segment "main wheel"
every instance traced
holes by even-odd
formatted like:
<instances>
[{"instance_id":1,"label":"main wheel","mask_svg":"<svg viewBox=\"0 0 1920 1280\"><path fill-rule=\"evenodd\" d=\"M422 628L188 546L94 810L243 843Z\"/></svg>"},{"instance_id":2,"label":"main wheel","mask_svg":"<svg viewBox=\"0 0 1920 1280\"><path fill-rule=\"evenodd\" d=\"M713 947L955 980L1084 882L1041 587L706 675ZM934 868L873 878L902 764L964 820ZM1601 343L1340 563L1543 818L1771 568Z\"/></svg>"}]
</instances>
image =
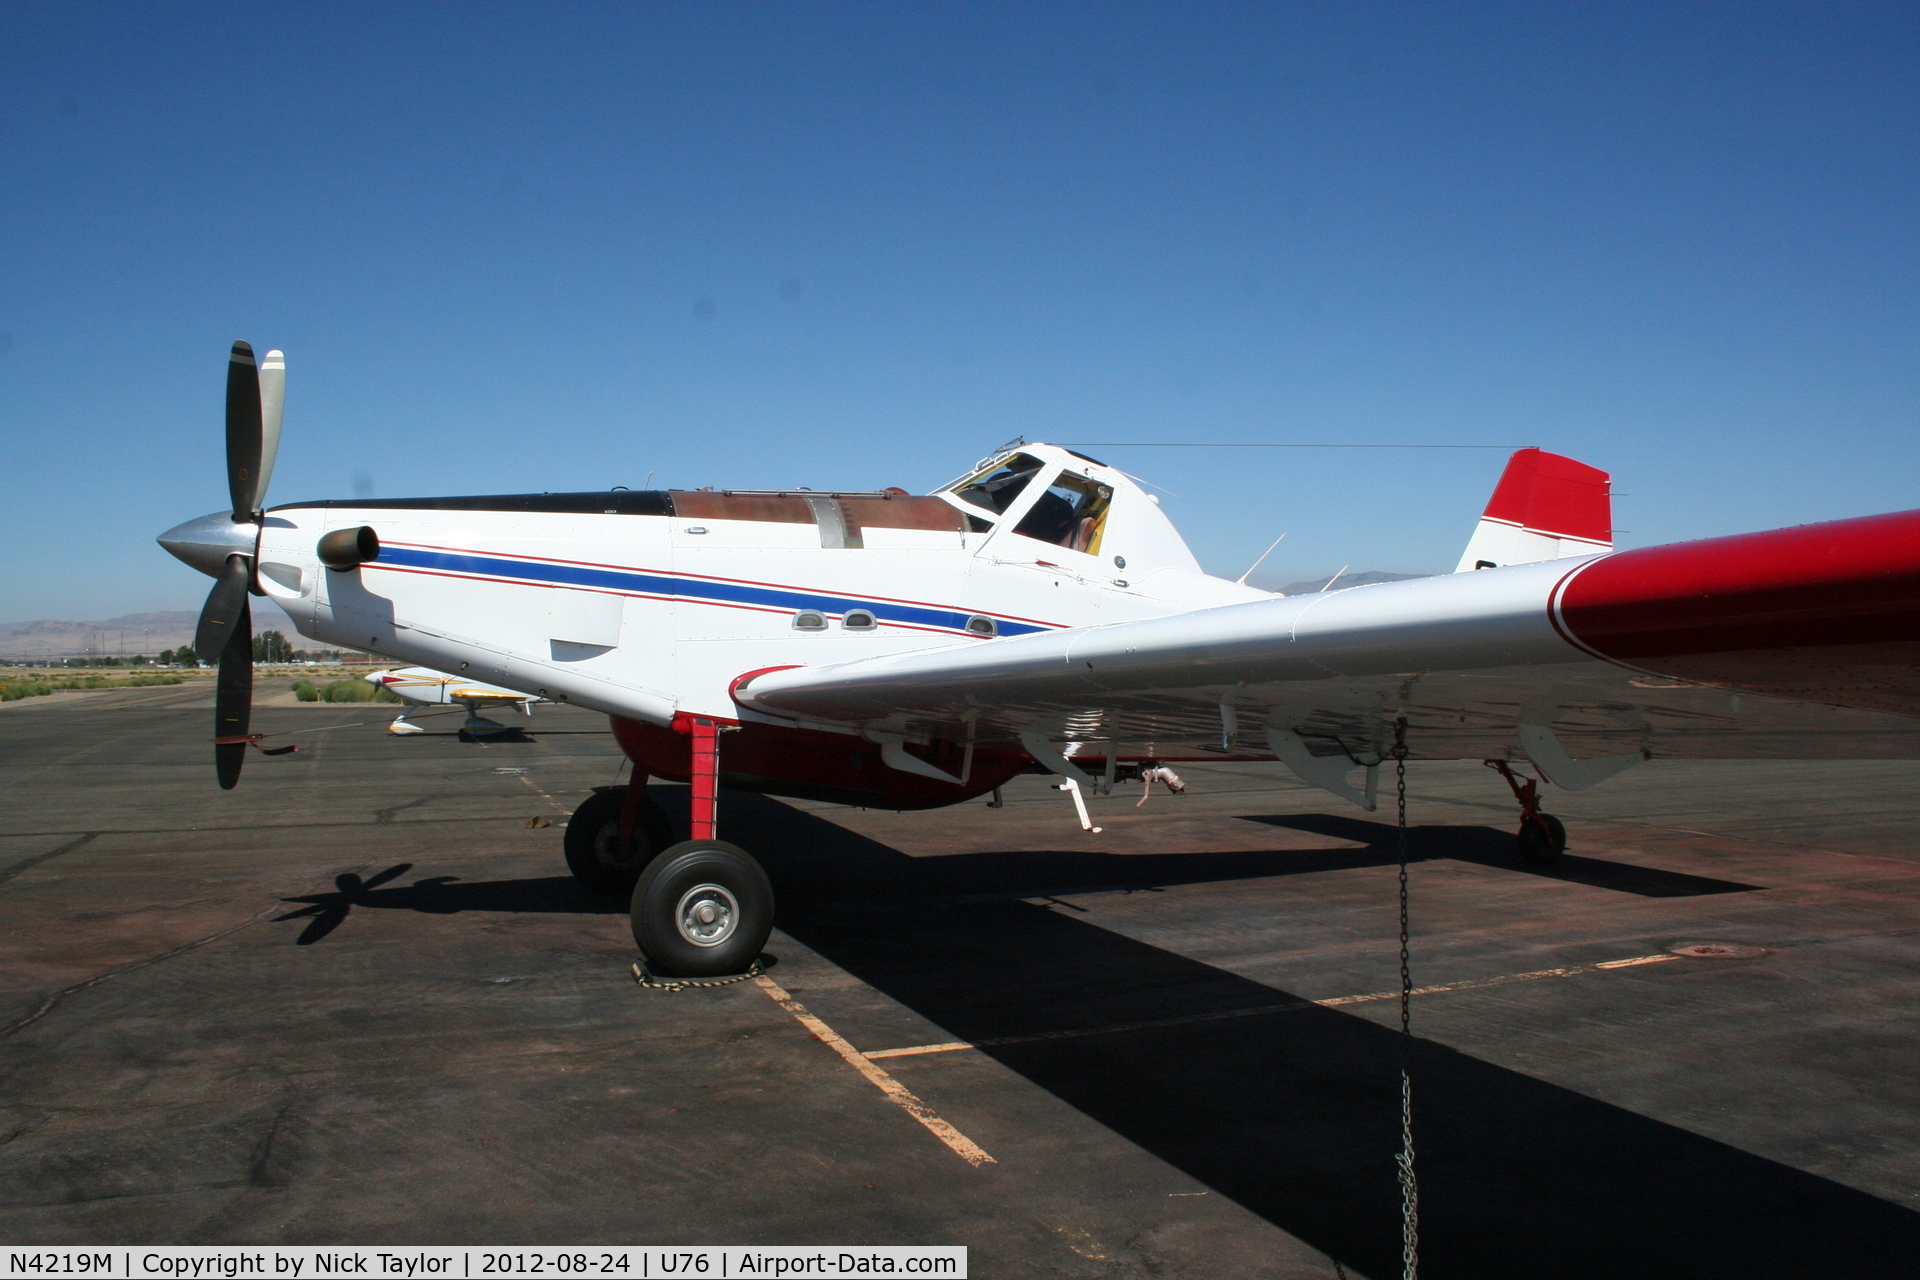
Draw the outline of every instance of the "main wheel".
<instances>
[{"instance_id":1,"label":"main wheel","mask_svg":"<svg viewBox=\"0 0 1920 1280\"><path fill-rule=\"evenodd\" d=\"M693 840L674 845L654 858L640 876L632 898L631 919L634 938L654 969L662 974L685 977L706 977L738 974L748 969L762 949L772 928L773 890L759 862L737 847L717 840Z\"/></svg>"},{"instance_id":2,"label":"main wheel","mask_svg":"<svg viewBox=\"0 0 1920 1280\"><path fill-rule=\"evenodd\" d=\"M1524 821L1516 837L1517 849L1522 859L1530 864L1543 865L1555 862L1565 850L1567 841L1564 825L1554 815L1539 813L1532 820Z\"/></svg>"},{"instance_id":3,"label":"main wheel","mask_svg":"<svg viewBox=\"0 0 1920 1280\"><path fill-rule=\"evenodd\" d=\"M615 787L595 792L573 812L564 834L564 852L570 872L591 892L613 895L630 895L648 861L674 841L671 823L662 809L650 797L641 796L632 838L627 847L620 847L619 826L627 788Z\"/></svg>"}]
</instances>

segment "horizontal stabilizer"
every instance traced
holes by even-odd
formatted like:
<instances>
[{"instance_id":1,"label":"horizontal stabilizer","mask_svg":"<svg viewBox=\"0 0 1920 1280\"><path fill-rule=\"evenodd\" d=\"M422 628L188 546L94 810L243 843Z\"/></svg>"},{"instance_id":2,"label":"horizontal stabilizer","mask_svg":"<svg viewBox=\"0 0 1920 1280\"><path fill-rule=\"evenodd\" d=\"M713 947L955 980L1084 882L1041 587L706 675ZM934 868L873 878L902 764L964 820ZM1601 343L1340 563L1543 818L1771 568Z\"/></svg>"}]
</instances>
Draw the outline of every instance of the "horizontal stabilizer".
<instances>
[{"instance_id":1,"label":"horizontal stabilizer","mask_svg":"<svg viewBox=\"0 0 1920 1280\"><path fill-rule=\"evenodd\" d=\"M1455 572L1594 554L1612 550L1610 479L1608 473L1563 456L1528 447L1513 453Z\"/></svg>"}]
</instances>

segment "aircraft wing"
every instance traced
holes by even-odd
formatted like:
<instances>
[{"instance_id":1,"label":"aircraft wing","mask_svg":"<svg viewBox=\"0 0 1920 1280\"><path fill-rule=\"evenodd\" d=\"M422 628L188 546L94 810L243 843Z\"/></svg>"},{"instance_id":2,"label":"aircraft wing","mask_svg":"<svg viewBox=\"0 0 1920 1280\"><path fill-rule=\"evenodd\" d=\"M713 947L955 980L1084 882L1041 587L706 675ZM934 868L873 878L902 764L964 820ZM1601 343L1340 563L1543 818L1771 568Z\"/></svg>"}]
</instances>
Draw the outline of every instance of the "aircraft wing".
<instances>
[{"instance_id":1,"label":"aircraft wing","mask_svg":"<svg viewBox=\"0 0 1920 1280\"><path fill-rule=\"evenodd\" d=\"M545 699L425 667L415 666L374 672L365 677L367 681L385 688L408 701L425 704L445 704L457 702L474 706L520 705Z\"/></svg>"},{"instance_id":2,"label":"aircraft wing","mask_svg":"<svg viewBox=\"0 0 1920 1280\"><path fill-rule=\"evenodd\" d=\"M740 706L791 721L853 726L916 740L1019 740L1029 747L1111 740L1126 755L1306 753L1367 763L1390 751L1399 732L1415 758L1498 758L1525 751L1539 764L1602 757L1917 758L1920 750L1920 511L1251 602L1151 619L1053 632L830 665L769 670L736 682Z\"/></svg>"}]
</instances>

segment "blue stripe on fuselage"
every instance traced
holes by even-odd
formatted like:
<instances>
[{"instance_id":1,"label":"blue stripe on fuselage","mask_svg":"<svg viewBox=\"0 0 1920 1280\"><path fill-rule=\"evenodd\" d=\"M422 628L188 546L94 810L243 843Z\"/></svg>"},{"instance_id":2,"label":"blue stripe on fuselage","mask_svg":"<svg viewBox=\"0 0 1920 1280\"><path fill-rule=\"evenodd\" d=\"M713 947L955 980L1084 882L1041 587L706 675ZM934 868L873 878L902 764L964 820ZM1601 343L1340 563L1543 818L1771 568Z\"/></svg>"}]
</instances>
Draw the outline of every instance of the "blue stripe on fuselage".
<instances>
[{"instance_id":1,"label":"blue stripe on fuselage","mask_svg":"<svg viewBox=\"0 0 1920 1280\"><path fill-rule=\"evenodd\" d=\"M743 604L783 610L815 609L839 616L856 607L870 610L879 621L945 629L964 634L969 613L893 602L826 595L806 591L553 562L526 561L385 544L373 564L480 575L727 604ZM1016 635L1049 630L1041 625L996 619L1000 635Z\"/></svg>"}]
</instances>

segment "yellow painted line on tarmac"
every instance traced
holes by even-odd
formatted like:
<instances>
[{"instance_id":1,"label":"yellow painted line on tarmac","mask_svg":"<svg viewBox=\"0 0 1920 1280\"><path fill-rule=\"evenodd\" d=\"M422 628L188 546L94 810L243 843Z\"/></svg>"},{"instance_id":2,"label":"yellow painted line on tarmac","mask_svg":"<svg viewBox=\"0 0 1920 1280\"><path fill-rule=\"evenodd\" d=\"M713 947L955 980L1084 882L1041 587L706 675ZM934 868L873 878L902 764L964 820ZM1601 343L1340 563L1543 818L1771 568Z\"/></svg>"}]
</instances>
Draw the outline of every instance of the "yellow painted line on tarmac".
<instances>
[{"instance_id":1,"label":"yellow painted line on tarmac","mask_svg":"<svg viewBox=\"0 0 1920 1280\"><path fill-rule=\"evenodd\" d=\"M1662 953L1657 955L1630 958L1581 966L1573 966L1414 988L1411 995L1423 995L1484 988L1649 964L1681 959L1678 955ZM1333 1007L1400 998L1399 990L1392 990L1313 1001L1316 1006Z\"/></svg>"},{"instance_id":2,"label":"yellow painted line on tarmac","mask_svg":"<svg viewBox=\"0 0 1920 1280\"><path fill-rule=\"evenodd\" d=\"M943 1053L987 1047L1130 1032L1323 1007L1334 1007L1396 999L1402 994L1397 989L1309 1001L1303 1000L1231 1010L1086 1028L982 1039L974 1042L951 1042L869 1051L860 1056L870 1060ZM1487 988L1511 984L1661 963L1686 958L1669 952L1660 954L1426 986L1414 989L1410 994L1418 996Z\"/></svg>"},{"instance_id":3,"label":"yellow painted line on tarmac","mask_svg":"<svg viewBox=\"0 0 1920 1280\"><path fill-rule=\"evenodd\" d=\"M763 991L817 1038L832 1048L891 1101L903 1109L973 1167L997 1163L989 1154L942 1118L903 1085L869 1059L768 977L761 975L752 979Z\"/></svg>"},{"instance_id":4,"label":"yellow painted line on tarmac","mask_svg":"<svg viewBox=\"0 0 1920 1280\"><path fill-rule=\"evenodd\" d=\"M946 1042L944 1043L869 1051L865 1052L862 1056L868 1059L882 1059L894 1057L924 1055L970 1049L978 1047L975 1042Z\"/></svg>"},{"instance_id":5,"label":"yellow painted line on tarmac","mask_svg":"<svg viewBox=\"0 0 1920 1280\"><path fill-rule=\"evenodd\" d=\"M528 786L537 794L554 806L557 811L563 814L570 814L571 810L542 789L526 774L520 774L519 779Z\"/></svg>"}]
</instances>

